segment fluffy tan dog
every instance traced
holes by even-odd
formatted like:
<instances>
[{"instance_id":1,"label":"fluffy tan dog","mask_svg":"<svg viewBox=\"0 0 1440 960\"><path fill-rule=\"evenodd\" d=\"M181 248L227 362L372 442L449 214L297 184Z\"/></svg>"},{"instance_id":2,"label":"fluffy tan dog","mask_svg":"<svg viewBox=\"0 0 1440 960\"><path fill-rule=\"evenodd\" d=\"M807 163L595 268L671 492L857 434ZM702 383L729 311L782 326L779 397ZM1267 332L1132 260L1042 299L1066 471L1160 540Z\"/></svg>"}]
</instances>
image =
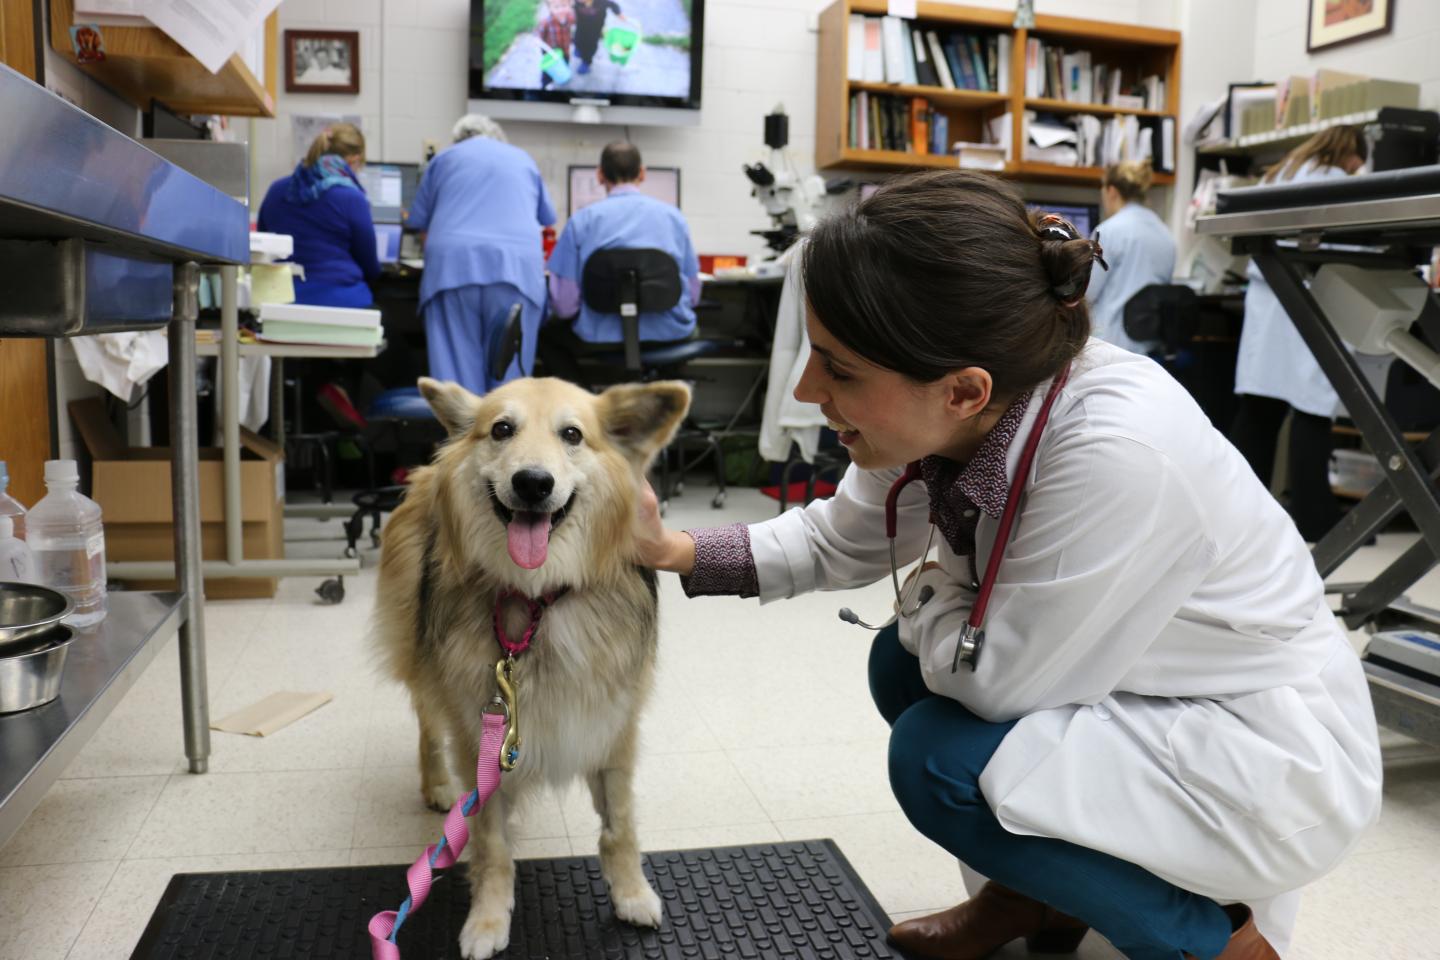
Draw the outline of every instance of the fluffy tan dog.
<instances>
[{"instance_id":1,"label":"fluffy tan dog","mask_svg":"<svg viewBox=\"0 0 1440 960\"><path fill-rule=\"evenodd\" d=\"M414 472L408 494L385 528L376 609L376 636L387 670L409 688L418 717L421 790L428 805L444 810L472 787L484 705L497 693L496 664L503 656L492 621L498 597L510 590L532 599L550 598L531 647L515 661L521 751L518 765L475 819L471 849L472 908L459 938L463 955L471 960L486 958L507 947L514 899L514 867L507 836L507 816L538 788L585 778L602 821L600 857L618 918L642 926L659 926L662 904L642 873L632 794L639 717L652 684L657 640L657 597L653 573L633 565L630 526L639 482L655 453L668 443L689 408L689 389L678 383L618 386L597 396L553 378L518 380L479 398L456 385L421 379L420 389L451 437L430 466ZM509 637L520 638L531 618L526 604L513 598L500 604L500 618Z\"/></svg>"}]
</instances>

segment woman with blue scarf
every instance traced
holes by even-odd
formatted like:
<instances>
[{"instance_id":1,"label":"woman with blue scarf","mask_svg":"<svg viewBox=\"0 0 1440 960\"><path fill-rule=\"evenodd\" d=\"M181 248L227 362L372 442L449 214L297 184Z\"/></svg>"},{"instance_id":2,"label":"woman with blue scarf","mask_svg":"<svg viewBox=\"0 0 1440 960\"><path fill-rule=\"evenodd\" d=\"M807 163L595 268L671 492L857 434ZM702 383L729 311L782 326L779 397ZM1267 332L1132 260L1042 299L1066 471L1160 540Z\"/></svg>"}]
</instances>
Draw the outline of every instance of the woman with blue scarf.
<instances>
[{"instance_id":1,"label":"woman with blue scarf","mask_svg":"<svg viewBox=\"0 0 1440 960\"><path fill-rule=\"evenodd\" d=\"M365 144L363 134L353 124L337 123L319 135L294 173L272 183L261 206L257 226L262 231L290 235L294 241L293 261L305 267L305 279L295 281L296 302L303 304L362 308L371 306L373 298L367 282L380 274L375 233L369 202L355 175L364 166Z\"/></svg>"}]
</instances>

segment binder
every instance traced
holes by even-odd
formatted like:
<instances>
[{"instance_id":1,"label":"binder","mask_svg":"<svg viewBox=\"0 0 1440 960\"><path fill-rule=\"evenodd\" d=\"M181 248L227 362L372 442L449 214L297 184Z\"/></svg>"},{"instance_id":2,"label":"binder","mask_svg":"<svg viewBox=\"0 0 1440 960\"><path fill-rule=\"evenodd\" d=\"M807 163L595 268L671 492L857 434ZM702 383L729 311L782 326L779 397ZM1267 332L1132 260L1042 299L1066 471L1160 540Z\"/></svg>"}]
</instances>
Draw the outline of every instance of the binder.
<instances>
[{"instance_id":1,"label":"binder","mask_svg":"<svg viewBox=\"0 0 1440 960\"><path fill-rule=\"evenodd\" d=\"M851 14L849 18L846 68L848 81L861 81L865 80L864 71L865 43L865 17L860 14Z\"/></svg>"},{"instance_id":2,"label":"binder","mask_svg":"<svg viewBox=\"0 0 1440 960\"><path fill-rule=\"evenodd\" d=\"M863 17L864 23L864 51L863 78L864 82L881 83L885 81L885 67L882 34L882 23L879 17Z\"/></svg>"}]
</instances>

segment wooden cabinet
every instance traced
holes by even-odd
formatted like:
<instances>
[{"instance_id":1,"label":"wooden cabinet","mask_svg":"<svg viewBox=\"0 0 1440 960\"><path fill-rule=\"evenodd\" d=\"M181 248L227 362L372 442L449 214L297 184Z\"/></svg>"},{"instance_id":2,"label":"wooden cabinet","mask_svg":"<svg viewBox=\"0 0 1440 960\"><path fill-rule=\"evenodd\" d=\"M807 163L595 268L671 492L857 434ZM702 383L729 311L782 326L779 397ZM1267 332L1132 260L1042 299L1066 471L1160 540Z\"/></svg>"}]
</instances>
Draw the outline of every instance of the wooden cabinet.
<instances>
[{"instance_id":1,"label":"wooden cabinet","mask_svg":"<svg viewBox=\"0 0 1440 960\"><path fill-rule=\"evenodd\" d=\"M1010 114L1010 157L1003 175L1029 181L1098 185L1102 171L1097 167L1070 167L1024 160L1024 115L1027 110L1056 114L1091 114L1105 119L1126 115L1175 118L1179 109L1180 33L1173 31L1072 18L1039 15L1032 30L1013 28L1013 11L969 7L925 0L918 3L916 25L939 32L954 31L1009 35L1011 53L1006 93L849 80L847 65L850 15L885 16L887 0L838 0L821 13L817 86L817 167L889 171L957 166L954 154L937 155L887 150L862 150L850 146L850 98L856 91L924 99L949 121L949 141L981 141L983 129L995 119ZM1146 110L1025 96L1025 51L1032 36L1048 44L1092 51L1096 59L1121 70L1129 83L1143 75L1157 75L1166 82L1163 110ZM1174 173L1155 173L1155 184L1173 184ZM1171 142L1172 157L1179 145Z\"/></svg>"},{"instance_id":2,"label":"wooden cabinet","mask_svg":"<svg viewBox=\"0 0 1440 960\"><path fill-rule=\"evenodd\" d=\"M50 0L50 31L52 48L71 62L142 109L156 99L177 113L274 117L276 106L279 44L278 11L272 13L266 21L262 77L256 77L237 52L218 73L213 74L165 33L154 27L100 27L106 59L97 63L78 63L71 44L69 29L74 22L73 0Z\"/></svg>"}]
</instances>

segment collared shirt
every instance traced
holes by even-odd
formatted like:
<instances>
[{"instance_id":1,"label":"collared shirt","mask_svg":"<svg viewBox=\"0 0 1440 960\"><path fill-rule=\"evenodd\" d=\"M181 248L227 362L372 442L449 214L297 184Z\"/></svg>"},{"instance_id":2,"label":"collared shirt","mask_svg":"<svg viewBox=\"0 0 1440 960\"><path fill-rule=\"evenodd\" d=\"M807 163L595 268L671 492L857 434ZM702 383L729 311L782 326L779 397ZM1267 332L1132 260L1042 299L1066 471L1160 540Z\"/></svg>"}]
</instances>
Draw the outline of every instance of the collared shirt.
<instances>
[{"instance_id":1,"label":"collared shirt","mask_svg":"<svg viewBox=\"0 0 1440 960\"><path fill-rule=\"evenodd\" d=\"M683 280L680 302L669 311L641 313L640 336L643 341L669 341L687 338L695 327L694 305L700 297L699 264L684 217L677 208L643 194L634 184L623 184L612 188L606 198L577 212L567 223L549 259L551 308L560 317L577 316L573 330L582 340L598 343L618 343L624 339L619 315L595 312L583 303L579 283L587 259L599 250L650 248L664 251L675 259Z\"/></svg>"},{"instance_id":2,"label":"collared shirt","mask_svg":"<svg viewBox=\"0 0 1440 960\"><path fill-rule=\"evenodd\" d=\"M1170 230L1156 214L1141 203L1130 202L1101 223L1093 235L1099 237L1109 269L1104 269L1098 262L1094 263L1086 295L1090 305L1094 335L1115 345L1146 356L1154 344L1133 340L1124 330L1124 309L1129 300L1145 286L1172 283L1177 248Z\"/></svg>"},{"instance_id":3,"label":"collared shirt","mask_svg":"<svg viewBox=\"0 0 1440 960\"><path fill-rule=\"evenodd\" d=\"M412 229L426 231L425 268L421 282L421 305L439 292L474 284L507 283L513 285L538 308L545 303L544 263L540 227L553 224L557 219L536 163L523 149L478 135L449 147L431 161L416 192L406 225Z\"/></svg>"},{"instance_id":4,"label":"collared shirt","mask_svg":"<svg viewBox=\"0 0 1440 960\"><path fill-rule=\"evenodd\" d=\"M974 556L979 510L996 519L1003 514L1008 496L1007 458L1033 394L1028 390L1015 398L985 437L972 459L965 464L935 455L921 459L921 474L929 499L931 519L957 556ZM687 531L696 544L696 563L693 573L683 581L688 596L724 595L757 596L758 584L747 524L735 524Z\"/></svg>"}]
</instances>

